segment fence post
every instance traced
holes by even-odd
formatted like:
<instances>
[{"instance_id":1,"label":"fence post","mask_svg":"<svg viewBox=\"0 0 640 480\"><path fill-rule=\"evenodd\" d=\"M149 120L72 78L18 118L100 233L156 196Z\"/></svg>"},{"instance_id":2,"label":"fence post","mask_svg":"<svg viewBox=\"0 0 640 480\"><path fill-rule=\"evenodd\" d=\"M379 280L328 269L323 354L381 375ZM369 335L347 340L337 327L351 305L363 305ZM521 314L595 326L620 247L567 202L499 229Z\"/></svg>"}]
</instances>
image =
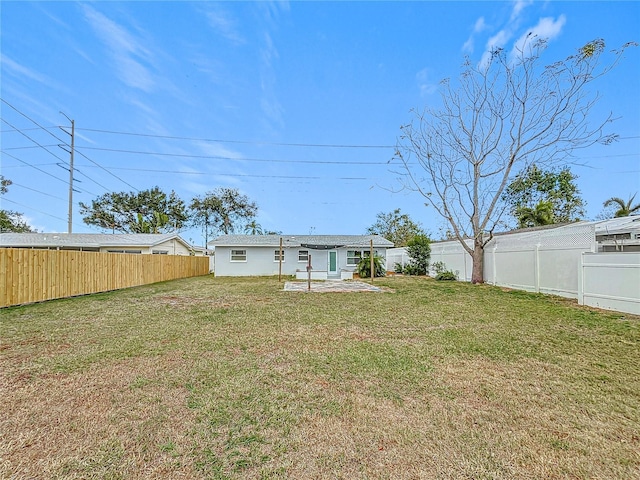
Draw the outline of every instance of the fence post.
<instances>
[{"instance_id":1,"label":"fence post","mask_svg":"<svg viewBox=\"0 0 640 480\"><path fill-rule=\"evenodd\" d=\"M577 299L579 305L584 305L584 263L585 253L583 252L580 256L580 261L578 264L578 290Z\"/></svg>"},{"instance_id":2,"label":"fence post","mask_svg":"<svg viewBox=\"0 0 640 480\"><path fill-rule=\"evenodd\" d=\"M493 262L493 283L494 285L498 285L497 272L497 264L496 259L497 255L498 243L497 239L494 237L493 259L492 264Z\"/></svg>"},{"instance_id":3,"label":"fence post","mask_svg":"<svg viewBox=\"0 0 640 480\"><path fill-rule=\"evenodd\" d=\"M535 292L538 293L540 292L540 274L539 251L540 245L539 243L535 245L534 256L534 280Z\"/></svg>"}]
</instances>

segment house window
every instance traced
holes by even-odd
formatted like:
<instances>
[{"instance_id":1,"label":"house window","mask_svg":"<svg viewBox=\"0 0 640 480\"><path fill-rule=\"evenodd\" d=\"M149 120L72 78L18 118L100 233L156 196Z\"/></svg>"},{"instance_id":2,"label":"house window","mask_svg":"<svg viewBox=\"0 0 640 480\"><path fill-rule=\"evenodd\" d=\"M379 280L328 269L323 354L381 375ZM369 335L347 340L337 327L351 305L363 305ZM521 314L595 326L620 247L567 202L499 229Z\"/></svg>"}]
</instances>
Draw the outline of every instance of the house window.
<instances>
[{"instance_id":1,"label":"house window","mask_svg":"<svg viewBox=\"0 0 640 480\"><path fill-rule=\"evenodd\" d=\"M308 262L309 257L309 253L308 250L300 250L298 254L298 261L301 262Z\"/></svg>"},{"instance_id":2,"label":"house window","mask_svg":"<svg viewBox=\"0 0 640 480\"><path fill-rule=\"evenodd\" d=\"M370 254L370 250L347 250L347 265L357 265L362 258L369 258Z\"/></svg>"},{"instance_id":3,"label":"house window","mask_svg":"<svg viewBox=\"0 0 640 480\"><path fill-rule=\"evenodd\" d=\"M231 250L231 261L234 262L246 262L247 260L247 255L246 250Z\"/></svg>"},{"instance_id":4,"label":"house window","mask_svg":"<svg viewBox=\"0 0 640 480\"><path fill-rule=\"evenodd\" d=\"M143 252L140 250L116 250L110 249L112 250L107 250L108 253L117 253L136 254L140 254Z\"/></svg>"},{"instance_id":5,"label":"house window","mask_svg":"<svg viewBox=\"0 0 640 480\"><path fill-rule=\"evenodd\" d=\"M168 250L152 250L152 254L164 255L168 255Z\"/></svg>"},{"instance_id":6,"label":"house window","mask_svg":"<svg viewBox=\"0 0 640 480\"><path fill-rule=\"evenodd\" d=\"M280 258L280 250L275 250L274 253L274 261L277 262L281 261L284 262L285 260L285 254L283 249L282 252L282 258Z\"/></svg>"}]
</instances>

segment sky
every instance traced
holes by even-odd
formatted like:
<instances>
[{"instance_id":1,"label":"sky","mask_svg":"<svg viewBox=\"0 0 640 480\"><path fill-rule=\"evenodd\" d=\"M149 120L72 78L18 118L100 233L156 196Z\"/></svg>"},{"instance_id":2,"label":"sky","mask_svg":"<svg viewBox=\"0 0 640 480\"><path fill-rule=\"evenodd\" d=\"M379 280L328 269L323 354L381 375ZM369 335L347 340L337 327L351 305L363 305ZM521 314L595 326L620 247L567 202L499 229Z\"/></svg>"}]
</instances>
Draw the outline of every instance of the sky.
<instances>
[{"instance_id":1,"label":"sky","mask_svg":"<svg viewBox=\"0 0 640 480\"><path fill-rule=\"evenodd\" d=\"M77 205L109 192L134 192L159 186L165 192L175 191L186 203L218 187L235 188L259 205L257 220L263 229L290 234L364 234L379 213L400 209L437 239L447 227L419 194L402 189L393 157L401 126L413 120L411 111L439 105L442 78L458 78L465 57L479 64L493 45L509 50L529 31L549 40L545 64L563 59L591 40L601 37L611 49L640 39L640 2L567 2L518 0L514 2L221 2L65 2L0 1L0 173L14 183L0 200L0 208L21 212L32 227L44 233L68 231L70 118L75 122L74 181L72 227L74 233L101 233L99 229L84 224ZM600 98L591 113L595 122L611 113L616 119L606 130L619 135L619 141L607 146L597 145L576 152L571 169L586 205L587 220L602 214L602 203L613 195L626 199L640 190L640 48L631 48L619 65L596 83L591 92ZM181 236L195 245L205 244L200 228L182 230Z\"/></svg>"}]
</instances>

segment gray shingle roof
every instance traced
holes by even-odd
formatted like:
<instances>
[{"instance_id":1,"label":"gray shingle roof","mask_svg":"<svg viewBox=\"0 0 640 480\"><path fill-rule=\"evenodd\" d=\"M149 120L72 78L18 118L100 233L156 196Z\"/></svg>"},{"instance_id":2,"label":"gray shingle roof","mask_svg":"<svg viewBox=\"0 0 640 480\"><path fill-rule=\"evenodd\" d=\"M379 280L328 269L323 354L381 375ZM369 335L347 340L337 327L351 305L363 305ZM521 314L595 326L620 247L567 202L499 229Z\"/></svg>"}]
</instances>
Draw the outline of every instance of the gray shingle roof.
<instances>
[{"instance_id":1,"label":"gray shingle roof","mask_svg":"<svg viewBox=\"0 0 640 480\"><path fill-rule=\"evenodd\" d=\"M296 247L304 245L358 247L362 248L370 246L370 241L373 240L374 247L383 248L392 248L394 244L381 236L375 235L221 235L209 243L210 246L279 246L281 237L283 241L283 246L290 247Z\"/></svg>"},{"instance_id":2,"label":"gray shingle roof","mask_svg":"<svg viewBox=\"0 0 640 480\"><path fill-rule=\"evenodd\" d=\"M123 247L150 247L175 238L189 247L189 243L176 234L78 234L56 233L0 233L0 247L93 247L93 248L118 246Z\"/></svg>"}]
</instances>

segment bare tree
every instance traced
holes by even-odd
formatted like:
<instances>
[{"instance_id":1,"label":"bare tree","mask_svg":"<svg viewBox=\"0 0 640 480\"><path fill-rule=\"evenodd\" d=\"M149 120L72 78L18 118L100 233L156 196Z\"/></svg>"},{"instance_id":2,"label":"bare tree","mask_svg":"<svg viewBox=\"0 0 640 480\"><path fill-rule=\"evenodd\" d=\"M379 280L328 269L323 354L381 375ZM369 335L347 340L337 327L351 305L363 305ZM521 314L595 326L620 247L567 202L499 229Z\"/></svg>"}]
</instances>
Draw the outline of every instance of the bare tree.
<instances>
[{"instance_id":1,"label":"bare tree","mask_svg":"<svg viewBox=\"0 0 640 480\"><path fill-rule=\"evenodd\" d=\"M505 188L517 173L533 164L550 166L567 159L575 149L587 147L597 142L606 144L615 140L615 135L604 135L603 127L612 120L611 115L596 124L588 115L599 97L589 92L590 84L616 66L628 44L613 53L613 60L603 66L604 40L592 41L564 60L545 66L540 63L547 42L530 36L523 46L510 54L500 49L493 51L487 63L474 65L466 58L457 88L447 79L442 82L442 104L440 108L413 112L414 120L401 128L396 155L402 166L401 173L404 187L419 192L450 225L453 233L473 259L472 283L483 283L483 261L484 247L491 239L505 209L501 196ZM464 239L472 239L471 247Z\"/></svg>"}]
</instances>

